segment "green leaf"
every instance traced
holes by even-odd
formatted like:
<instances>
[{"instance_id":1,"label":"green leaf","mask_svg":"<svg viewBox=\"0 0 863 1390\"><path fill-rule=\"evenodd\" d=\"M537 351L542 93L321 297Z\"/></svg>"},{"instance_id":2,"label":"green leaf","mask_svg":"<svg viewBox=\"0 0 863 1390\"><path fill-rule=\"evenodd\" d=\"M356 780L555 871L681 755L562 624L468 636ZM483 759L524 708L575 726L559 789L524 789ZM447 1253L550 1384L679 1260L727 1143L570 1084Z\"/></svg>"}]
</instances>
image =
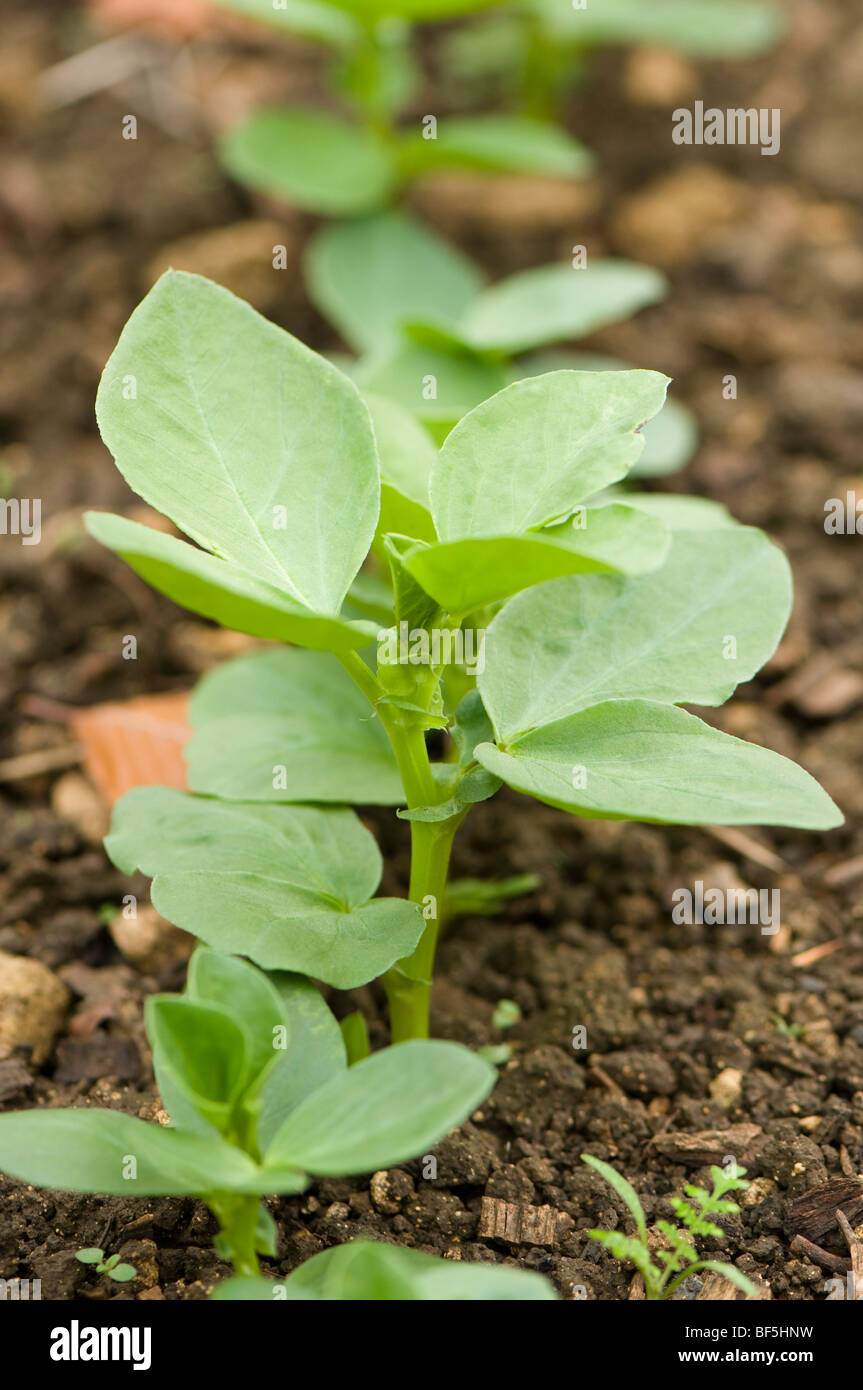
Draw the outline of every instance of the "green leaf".
<instances>
[{"instance_id":1,"label":"green leaf","mask_svg":"<svg viewBox=\"0 0 863 1390\"><path fill-rule=\"evenodd\" d=\"M441 541L519 534L569 516L580 501L625 476L640 454L643 443L636 430L662 407L669 380L661 374L647 371L599 373L557 372L515 383L471 411L456 425L442 446L430 483L432 512Z\"/></svg>"},{"instance_id":2,"label":"green leaf","mask_svg":"<svg viewBox=\"0 0 863 1390\"><path fill-rule=\"evenodd\" d=\"M621 1198L633 1217L642 1243L647 1246L647 1228L643 1207L637 1194L629 1182L610 1165L588 1154L581 1154L582 1161L597 1171Z\"/></svg>"},{"instance_id":3,"label":"green leaf","mask_svg":"<svg viewBox=\"0 0 863 1390\"><path fill-rule=\"evenodd\" d=\"M152 902L159 912L217 949L249 956L264 968L299 971L345 990L367 982L414 949L424 927L418 907L401 899L370 899L380 880L381 858L373 838L351 811L207 800L156 786L129 791L116 805L105 849L123 873L143 872L153 877Z\"/></svg>"},{"instance_id":4,"label":"green leaf","mask_svg":"<svg viewBox=\"0 0 863 1390\"><path fill-rule=\"evenodd\" d=\"M75 1258L82 1263L88 1265L101 1264L104 1259L104 1252L99 1248L94 1247L92 1248L85 1248L76 1252Z\"/></svg>"},{"instance_id":5,"label":"green leaf","mask_svg":"<svg viewBox=\"0 0 863 1390\"><path fill-rule=\"evenodd\" d=\"M411 215L393 210L371 218L327 226L313 238L306 255L306 277L310 297L357 352L387 353L398 345L401 324L413 319L455 325L483 285L482 275L471 261Z\"/></svg>"},{"instance_id":6,"label":"green leaf","mask_svg":"<svg viewBox=\"0 0 863 1390\"><path fill-rule=\"evenodd\" d=\"M379 510L379 469L370 417L354 386L335 368L225 290L198 276L168 271L133 313L103 374L96 402L101 433L128 483L197 542L315 612L335 616L372 540Z\"/></svg>"},{"instance_id":7,"label":"green leaf","mask_svg":"<svg viewBox=\"0 0 863 1390\"><path fill-rule=\"evenodd\" d=\"M317 3L313 0L279 0L278 7L270 0L218 0L219 5L253 20L332 45L344 46L353 45L362 35L361 27L353 20L345 7L337 7L330 3Z\"/></svg>"},{"instance_id":8,"label":"green leaf","mask_svg":"<svg viewBox=\"0 0 863 1390\"><path fill-rule=\"evenodd\" d=\"M153 1049L155 1070L160 1093L174 1124L180 1129L200 1131L198 1116L224 1135L229 1129L235 1102L251 1078L245 1034L225 1008L177 995L158 995L148 998L145 1005L147 1033Z\"/></svg>"},{"instance_id":9,"label":"green leaf","mask_svg":"<svg viewBox=\"0 0 863 1390\"><path fill-rule=\"evenodd\" d=\"M553 1301L557 1298L550 1283L539 1274L517 1268L443 1259L407 1248L358 1240L319 1253L306 1261L280 1285L266 1279L230 1279L218 1285L212 1297L220 1302L241 1299L269 1300L366 1301Z\"/></svg>"},{"instance_id":10,"label":"green leaf","mask_svg":"<svg viewBox=\"0 0 863 1390\"><path fill-rule=\"evenodd\" d=\"M412 23L446 18L464 13L490 8L501 0L340 0L340 5L349 12L356 15L367 25L382 18L395 18Z\"/></svg>"},{"instance_id":11,"label":"green leaf","mask_svg":"<svg viewBox=\"0 0 863 1390\"><path fill-rule=\"evenodd\" d=\"M268 1073L259 1095L258 1139L262 1149L266 1149L279 1127L300 1101L346 1069L347 1063L343 1037L338 1023L316 987L302 975L273 972L268 976L280 995L288 1030L287 1047L278 1054L277 1061Z\"/></svg>"},{"instance_id":12,"label":"green leaf","mask_svg":"<svg viewBox=\"0 0 863 1390\"><path fill-rule=\"evenodd\" d=\"M583 8L575 9L556 0L531 0L531 7L542 16L549 33L560 42L569 41L586 48L606 44L662 44L699 57L743 57L763 52L778 40L784 28L782 12L776 5L761 3L757 0L699 0L697 5L688 0L621 0L592 0Z\"/></svg>"},{"instance_id":13,"label":"green leaf","mask_svg":"<svg viewBox=\"0 0 863 1390\"><path fill-rule=\"evenodd\" d=\"M675 824L775 824L825 830L842 823L842 815L816 781L794 763L769 750L719 732L682 709L646 700L615 700L583 710L524 736L504 751L489 743L476 749L479 762L511 786L553 806L590 818L630 819Z\"/></svg>"},{"instance_id":14,"label":"green leaf","mask_svg":"<svg viewBox=\"0 0 863 1390\"><path fill-rule=\"evenodd\" d=\"M265 1155L265 1165L288 1165L328 1176L352 1174L386 1168L416 1157L465 1120L489 1093L496 1077L491 1067L459 1044L436 1041L409 1041L373 1055L332 1080L301 1102L280 1128Z\"/></svg>"},{"instance_id":15,"label":"green leaf","mask_svg":"<svg viewBox=\"0 0 863 1390\"><path fill-rule=\"evenodd\" d=\"M579 530L567 524L518 536L467 539L416 549L406 554L405 564L423 588L450 614L467 614L524 589L569 574L616 571L631 573L647 572L662 564L668 545L668 533L662 522L637 508L617 505L585 509Z\"/></svg>"},{"instance_id":16,"label":"green leaf","mask_svg":"<svg viewBox=\"0 0 863 1390\"><path fill-rule=\"evenodd\" d=\"M549 343L584 337L602 327L627 318L642 309L664 299L669 285L662 273L634 262L608 259L593 262L580 270L564 264L552 264L521 271L485 289L475 298L460 324L466 338L476 349L516 353Z\"/></svg>"},{"instance_id":17,"label":"green leaf","mask_svg":"<svg viewBox=\"0 0 863 1390\"><path fill-rule=\"evenodd\" d=\"M359 378L364 393L372 392L397 402L425 422L438 422L448 429L470 410L504 388L509 380L502 366L494 362L486 361L473 352L459 352L416 342L405 338L389 355L363 362Z\"/></svg>"},{"instance_id":18,"label":"green leaf","mask_svg":"<svg viewBox=\"0 0 863 1390\"><path fill-rule=\"evenodd\" d=\"M647 494L632 492L627 489L612 489L609 495L659 519L672 531L712 531L737 527L739 524L724 505L707 498L655 493Z\"/></svg>"},{"instance_id":19,"label":"green leaf","mask_svg":"<svg viewBox=\"0 0 863 1390\"><path fill-rule=\"evenodd\" d=\"M576 178L585 177L593 171L595 162L591 153L559 126L530 118L506 115L449 116L439 121L435 139L427 139L421 134L414 133L403 136L402 151L403 169L409 174L424 172L430 167L469 167L493 171L534 173Z\"/></svg>"},{"instance_id":20,"label":"green leaf","mask_svg":"<svg viewBox=\"0 0 863 1390\"><path fill-rule=\"evenodd\" d=\"M369 1056L370 1050L368 1031L365 1018L361 1010L355 1010L342 1019L340 1024L349 1065L354 1065Z\"/></svg>"},{"instance_id":21,"label":"green leaf","mask_svg":"<svg viewBox=\"0 0 863 1390\"><path fill-rule=\"evenodd\" d=\"M96 1109L26 1110L0 1116L0 1171L25 1182L50 1189L125 1196L200 1195L214 1190L255 1191L259 1170L248 1156L215 1136L201 1137L150 1124L116 1111Z\"/></svg>"},{"instance_id":22,"label":"green leaf","mask_svg":"<svg viewBox=\"0 0 863 1390\"><path fill-rule=\"evenodd\" d=\"M281 198L306 210L330 216L350 216L374 211L388 200L395 187L397 173L395 157L381 140L364 129L310 108L282 107L261 110L228 130L219 144L222 163L235 179L260 192Z\"/></svg>"},{"instance_id":23,"label":"green leaf","mask_svg":"<svg viewBox=\"0 0 863 1390\"><path fill-rule=\"evenodd\" d=\"M683 467L694 453L698 443L698 426L692 411L673 398L669 398L660 412L643 427L644 450L629 474L629 479L667 475ZM515 380L556 370L622 371L632 370L628 364L602 354L561 350L538 352L512 365L510 379Z\"/></svg>"},{"instance_id":24,"label":"green leaf","mask_svg":"<svg viewBox=\"0 0 863 1390\"><path fill-rule=\"evenodd\" d=\"M388 535L384 542L384 551L389 563L394 596L394 615L398 623L407 623L407 633L423 628L428 629L438 626L443 615L437 603L427 595L404 564L404 556L414 549L415 543L412 539L397 535Z\"/></svg>"},{"instance_id":25,"label":"green leaf","mask_svg":"<svg viewBox=\"0 0 863 1390\"><path fill-rule=\"evenodd\" d=\"M409 536L416 540L433 541L436 535L429 508L429 477L438 453L427 431L402 404L367 392L365 397L373 422L381 468L381 507L377 534L378 538L390 533Z\"/></svg>"},{"instance_id":26,"label":"green leaf","mask_svg":"<svg viewBox=\"0 0 863 1390\"><path fill-rule=\"evenodd\" d=\"M712 706L724 703L738 684L751 678L774 652L790 614L792 594L791 572L784 554L759 530L741 527L708 533L678 532L662 568L642 577L594 575L562 579L514 597L492 621L485 641L485 668L477 683L501 742L510 743L529 730L609 700L631 698Z\"/></svg>"},{"instance_id":27,"label":"green leaf","mask_svg":"<svg viewBox=\"0 0 863 1390\"><path fill-rule=\"evenodd\" d=\"M117 1263L111 1270L109 1276L113 1282L122 1283L128 1282L137 1277L138 1272L135 1267L127 1263Z\"/></svg>"},{"instance_id":28,"label":"green leaf","mask_svg":"<svg viewBox=\"0 0 863 1390\"><path fill-rule=\"evenodd\" d=\"M190 786L195 791L232 800L267 802L326 802L388 805L405 801L400 776L384 729L347 673L332 659L322 654L289 650L271 650L247 654L219 666L201 681L190 702L189 718L196 732L185 748ZM275 769L285 768L284 779Z\"/></svg>"},{"instance_id":29,"label":"green leaf","mask_svg":"<svg viewBox=\"0 0 863 1390\"><path fill-rule=\"evenodd\" d=\"M246 1080L251 1081L271 1063L274 1055L275 1030L286 1024L286 1012L283 1001L272 978L248 962L236 957L199 946L191 957L188 971L186 993L189 1000L221 1008L242 1032L248 1063Z\"/></svg>"},{"instance_id":30,"label":"green leaf","mask_svg":"<svg viewBox=\"0 0 863 1390\"><path fill-rule=\"evenodd\" d=\"M375 633L372 625L317 613L226 560L197 549L179 539L119 516L90 512L85 514L86 528L94 538L122 557L149 585L190 610L219 622L222 626L254 636L339 652L364 647Z\"/></svg>"}]
</instances>

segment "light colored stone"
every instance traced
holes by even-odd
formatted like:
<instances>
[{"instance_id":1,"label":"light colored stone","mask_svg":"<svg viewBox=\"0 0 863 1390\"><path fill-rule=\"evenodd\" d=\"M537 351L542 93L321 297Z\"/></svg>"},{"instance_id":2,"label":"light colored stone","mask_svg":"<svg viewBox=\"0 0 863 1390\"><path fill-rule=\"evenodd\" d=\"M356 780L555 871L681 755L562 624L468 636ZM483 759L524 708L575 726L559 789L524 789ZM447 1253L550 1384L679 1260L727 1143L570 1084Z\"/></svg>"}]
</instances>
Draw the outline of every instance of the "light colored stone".
<instances>
[{"instance_id":1,"label":"light colored stone","mask_svg":"<svg viewBox=\"0 0 863 1390\"><path fill-rule=\"evenodd\" d=\"M54 1041L69 1007L69 994L65 987L45 965L35 959L0 952L0 1046L29 1045L34 1064L41 1065L50 1054Z\"/></svg>"},{"instance_id":2,"label":"light colored stone","mask_svg":"<svg viewBox=\"0 0 863 1390\"><path fill-rule=\"evenodd\" d=\"M52 808L58 816L76 826L83 838L92 843L100 843L108 832L110 816L106 803L90 781L79 771L70 771L61 776L54 784L51 794Z\"/></svg>"},{"instance_id":3,"label":"light colored stone","mask_svg":"<svg viewBox=\"0 0 863 1390\"><path fill-rule=\"evenodd\" d=\"M725 1109L730 1109L737 1105L740 1099L742 1091L743 1073L738 1069L727 1067L718 1073L709 1086L711 1098Z\"/></svg>"},{"instance_id":4,"label":"light colored stone","mask_svg":"<svg viewBox=\"0 0 863 1390\"><path fill-rule=\"evenodd\" d=\"M121 913L110 924L109 931L117 947L125 957L144 973L155 973L176 961L188 958L194 948L195 941L193 937L167 921L149 904L138 905L135 917L126 917Z\"/></svg>"}]
</instances>

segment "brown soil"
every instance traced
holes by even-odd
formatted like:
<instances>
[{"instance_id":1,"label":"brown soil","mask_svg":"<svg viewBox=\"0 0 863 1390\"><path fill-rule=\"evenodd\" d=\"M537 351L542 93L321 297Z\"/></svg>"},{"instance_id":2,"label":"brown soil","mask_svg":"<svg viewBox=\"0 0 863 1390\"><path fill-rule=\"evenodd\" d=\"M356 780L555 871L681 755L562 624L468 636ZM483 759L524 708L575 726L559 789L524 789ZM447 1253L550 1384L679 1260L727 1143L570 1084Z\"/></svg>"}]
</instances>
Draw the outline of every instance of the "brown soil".
<instances>
[{"instance_id":1,"label":"brown soil","mask_svg":"<svg viewBox=\"0 0 863 1390\"><path fill-rule=\"evenodd\" d=\"M845 1180L842 1201L863 1184L863 923L863 795L857 765L863 724L863 609L856 538L824 534L824 502L863 485L860 470L863 149L853 104L863 79L863 44L851 0L800 0L786 46L755 65L700 65L689 102L782 107L782 153L774 159L734 147L681 151L670 143L669 107L638 104L649 57L601 56L569 112L572 128L600 153L602 174L577 214L569 191L537 186L527 220L523 192L499 186L486 200L459 180L415 195L426 211L497 273L560 255L574 242L663 265L674 282L668 302L589 344L670 373L703 425L697 460L667 487L718 498L787 547L797 580L794 620L776 659L718 717L722 727L795 757L826 785L849 820L829 836L767 830L733 846L706 831L578 822L507 793L473 811L456 850L456 874L541 873L543 888L496 919L459 922L441 948L434 1031L475 1045L511 1043L496 1091L470 1124L438 1146L436 1180L411 1163L371 1185L366 1178L321 1182L300 1198L270 1202L281 1229L281 1257L266 1268L283 1273L321 1248L363 1234L469 1259L511 1260L547 1273L566 1296L627 1299L633 1278L585 1235L590 1226L621 1223L621 1205L578 1157L586 1149L609 1160L636 1185L653 1220L712 1153L742 1155L755 1182L740 1216L728 1220L724 1254L786 1301L822 1297L825 1272L790 1243L806 1226L793 1202L828 1181ZM96 434L91 407L99 371L127 315L160 265L183 254L319 347L331 342L293 275L262 276L275 222L296 255L306 223L227 187L207 149L206 123L268 93L314 84L306 50L279 63L251 43L233 61L217 39L195 45L192 73L167 71L207 99L147 106L139 88L120 87L47 114L38 104L38 72L90 43L82 18L64 4L5 2L6 56L0 64L4 184L0 197L3 375L0 379L0 465L13 471L18 493L43 497L44 542L32 548L3 537L0 761L67 741L65 730L38 717L52 700L74 705L187 686L235 642L158 598L80 533L79 509L134 504ZM158 1108L139 1013L146 992L182 986L182 962L146 976L120 958L99 911L130 889L95 842L57 812L56 772L0 784L0 949L39 958L73 990L77 1021L41 1069L24 1053L0 1059L0 1100L8 1107L88 1101L151 1117ZM44 1296L200 1298L225 1268L212 1252L213 1222L198 1202L55 1196L1 1180L0 1273L42 1278ZM782 889L782 928L673 926L669 894L692 880ZM553 1243L515 1245L477 1238L483 1196L559 1212ZM117 1250L141 1271L135 1283L112 1289L73 1259L87 1245ZM396 890L405 880L405 826L374 813ZM334 1000L339 1013L360 1002L383 1041L381 998L371 987ZM686 1164L673 1134L727 1130ZM495 1003L514 998L524 1018L504 1034L491 1023ZM121 116L141 110L139 141L120 139ZM123 633L139 634L138 662L120 659ZM811 1238L844 1255L836 1228ZM738 377L738 400L722 399L727 374ZM587 1028L587 1050L572 1047L577 1025Z\"/></svg>"}]
</instances>

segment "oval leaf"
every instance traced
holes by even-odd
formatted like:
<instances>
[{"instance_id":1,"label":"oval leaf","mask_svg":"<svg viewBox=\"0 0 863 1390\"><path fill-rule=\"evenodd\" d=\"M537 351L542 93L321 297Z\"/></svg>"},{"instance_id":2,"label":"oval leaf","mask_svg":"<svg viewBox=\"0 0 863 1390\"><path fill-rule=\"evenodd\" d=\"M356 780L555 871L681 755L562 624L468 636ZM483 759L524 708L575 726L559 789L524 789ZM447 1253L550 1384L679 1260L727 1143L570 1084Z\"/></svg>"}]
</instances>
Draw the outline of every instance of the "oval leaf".
<instances>
[{"instance_id":1,"label":"oval leaf","mask_svg":"<svg viewBox=\"0 0 863 1390\"><path fill-rule=\"evenodd\" d=\"M190 701L189 718L196 732L186 747L190 785L196 792L241 801L394 804L405 801L400 776L384 729L349 676L332 659L316 653L274 649L250 654L225 663L204 678ZM285 785L274 777L274 766L286 768Z\"/></svg>"},{"instance_id":2,"label":"oval leaf","mask_svg":"<svg viewBox=\"0 0 863 1390\"><path fill-rule=\"evenodd\" d=\"M372 134L326 114L307 108L282 107L262 110L227 131L220 144L220 156L227 171L239 181L263 193L280 197L305 209L331 216L347 216L371 211L387 201L396 181L396 162L387 147Z\"/></svg>"},{"instance_id":3,"label":"oval leaf","mask_svg":"<svg viewBox=\"0 0 863 1390\"><path fill-rule=\"evenodd\" d=\"M354 386L335 368L225 290L198 276L168 271L132 314L103 373L96 402L101 434L128 483L197 542L314 612L335 615L372 542L379 508L379 469L369 415Z\"/></svg>"},{"instance_id":4,"label":"oval leaf","mask_svg":"<svg viewBox=\"0 0 863 1390\"><path fill-rule=\"evenodd\" d=\"M643 700L616 700L590 708L529 733L504 751L489 743L477 747L475 756L489 770L511 786L549 804L589 818L629 819L674 824L782 825L824 830L841 824L843 817L827 794L808 773L783 756L715 730L681 708Z\"/></svg>"},{"instance_id":5,"label":"oval leaf","mask_svg":"<svg viewBox=\"0 0 863 1390\"><path fill-rule=\"evenodd\" d=\"M784 555L761 531L741 527L718 530L714 533L678 532L663 567L644 577L591 576L556 581L515 597L490 624L485 644L485 669L477 681L500 740L509 742L532 729L611 699L640 698L670 703L721 705L741 682L751 678L774 651L790 614L792 593L790 568Z\"/></svg>"},{"instance_id":6,"label":"oval leaf","mask_svg":"<svg viewBox=\"0 0 863 1390\"><path fill-rule=\"evenodd\" d=\"M514 383L467 414L445 439L430 481L432 512L441 541L481 536L519 535L570 515L579 502L624 477L641 452L644 443L636 430L663 406L668 380L661 373L637 371L604 373L556 372Z\"/></svg>"},{"instance_id":7,"label":"oval leaf","mask_svg":"<svg viewBox=\"0 0 863 1390\"><path fill-rule=\"evenodd\" d=\"M615 323L666 297L669 283L659 271L636 263L612 259L594 261L580 270L568 265L545 265L517 273L481 291L460 323L463 336L477 349L517 353L554 342L582 338L604 326Z\"/></svg>"},{"instance_id":8,"label":"oval leaf","mask_svg":"<svg viewBox=\"0 0 863 1390\"><path fill-rule=\"evenodd\" d=\"M458 1044L438 1041L410 1041L377 1053L347 1070L301 1102L278 1131L265 1156L265 1165L286 1165L329 1176L353 1174L389 1167L417 1156L469 1116L491 1090L497 1075L485 1061Z\"/></svg>"},{"instance_id":9,"label":"oval leaf","mask_svg":"<svg viewBox=\"0 0 863 1390\"><path fill-rule=\"evenodd\" d=\"M126 873L140 871L153 877L152 902L162 914L217 949L247 955L265 968L300 971L340 988L352 988L375 977L415 947L424 926L419 908L401 899L369 899L379 883L382 860L373 838L351 811L287 806L260 806L193 797L162 788L142 788L121 799L115 810L105 848L115 864Z\"/></svg>"}]
</instances>

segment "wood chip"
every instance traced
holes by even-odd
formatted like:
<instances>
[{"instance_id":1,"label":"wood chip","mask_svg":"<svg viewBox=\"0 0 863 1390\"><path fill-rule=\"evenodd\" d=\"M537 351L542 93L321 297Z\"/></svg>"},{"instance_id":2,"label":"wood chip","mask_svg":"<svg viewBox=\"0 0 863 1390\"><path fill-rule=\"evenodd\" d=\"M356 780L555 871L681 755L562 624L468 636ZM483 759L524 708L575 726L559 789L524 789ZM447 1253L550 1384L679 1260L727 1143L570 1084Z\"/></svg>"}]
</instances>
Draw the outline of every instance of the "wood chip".
<instances>
[{"instance_id":1,"label":"wood chip","mask_svg":"<svg viewBox=\"0 0 863 1390\"><path fill-rule=\"evenodd\" d=\"M862 855L832 866L823 874L823 883L830 887L843 887L859 881L863 876L863 855Z\"/></svg>"},{"instance_id":2,"label":"wood chip","mask_svg":"<svg viewBox=\"0 0 863 1390\"><path fill-rule=\"evenodd\" d=\"M61 746L38 750L0 761L0 782L9 783L26 779L73 766L80 762L83 750L80 744L66 744Z\"/></svg>"},{"instance_id":3,"label":"wood chip","mask_svg":"<svg viewBox=\"0 0 863 1390\"><path fill-rule=\"evenodd\" d=\"M790 1246L791 1252L800 1255L832 1273L841 1275L847 1273L850 1267L848 1259L832 1254L798 1233L792 1240Z\"/></svg>"},{"instance_id":4,"label":"wood chip","mask_svg":"<svg viewBox=\"0 0 863 1390\"><path fill-rule=\"evenodd\" d=\"M796 969L812 965L834 953L844 944L842 939L835 939L828 942L822 943L798 953L791 958L791 963Z\"/></svg>"},{"instance_id":5,"label":"wood chip","mask_svg":"<svg viewBox=\"0 0 863 1390\"><path fill-rule=\"evenodd\" d=\"M755 1301L755 1298L750 1298L736 1285L723 1275L715 1271L709 1271L694 1301ZM757 1300L764 1301L772 1299L772 1290L764 1280L752 1275L748 1276L757 1288Z\"/></svg>"},{"instance_id":6,"label":"wood chip","mask_svg":"<svg viewBox=\"0 0 863 1390\"><path fill-rule=\"evenodd\" d=\"M479 1237L502 1240L515 1244L553 1245L557 1238L558 1225L565 1217L565 1213L559 1213L551 1206L538 1207L513 1203L500 1199L483 1196L482 1201L479 1228Z\"/></svg>"},{"instance_id":7,"label":"wood chip","mask_svg":"<svg viewBox=\"0 0 863 1390\"><path fill-rule=\"evenodd\" d=\"M837 1209L836 1213L837 1223L845 1238L850 1252L850 1264L852 1276L853 1301L863 1301L863 1244L852 1228L847 1218L841 1209Z\"/></svg>"},{"instance_id":8,"label":"wood chip","mask_svg":"<svg viewBox=\"0 0 863 1390\"><path fill-rule=\"evenodd\" d=\"M853 1224L863 1218L863 1182L855 1179L842 1178L829 1180L814 1187L792 1202L789 1209L787 1227L789 1235L800 1234L810 1241L816 1241L835 1228L837 1224L836 1209L841 1209Z\"/></svg>"},{"instance_id":9,"label":"wood chip","mask_svg":"<svg viewBox=\"0 0 863 1390\"><path fill-rule=\"evenodd\" d=\"M724 1130L707 1130L694 1133L676 1131L655 1136L650 1145L659 1152L674 1161L696 1166L711 1164L720 1164L725 1156L732 1155L751 1174L753 1164L759 1151L768 1140L759 1125L752 1123L741 1123Z\"/></svg>"}]
</instances>

